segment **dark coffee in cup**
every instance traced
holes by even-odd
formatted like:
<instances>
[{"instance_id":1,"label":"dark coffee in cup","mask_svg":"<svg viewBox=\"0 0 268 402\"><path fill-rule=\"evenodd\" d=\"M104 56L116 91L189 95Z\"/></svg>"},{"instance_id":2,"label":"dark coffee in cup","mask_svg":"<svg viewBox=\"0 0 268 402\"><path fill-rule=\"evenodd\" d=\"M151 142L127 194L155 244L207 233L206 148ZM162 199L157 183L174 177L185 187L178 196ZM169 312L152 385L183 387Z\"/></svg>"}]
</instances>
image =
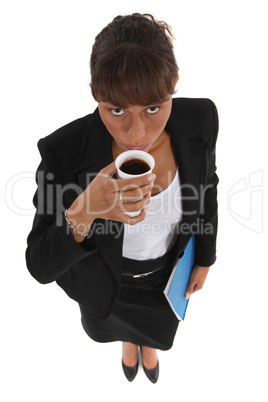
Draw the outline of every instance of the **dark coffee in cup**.
<instances>
[{"instance_id":1,"label":"dark coffee in cup","mask_svg":"<svg viewBox=\"0 0 268 402\"><path fill-rule=\"evenodd\" d=\"M133 159L127 160L122 163L120 167L120 170L125 173L133 175L139 175L145 173L151 169L150 165L142 159L134 158Z\"/></svg>"}]
</instances>

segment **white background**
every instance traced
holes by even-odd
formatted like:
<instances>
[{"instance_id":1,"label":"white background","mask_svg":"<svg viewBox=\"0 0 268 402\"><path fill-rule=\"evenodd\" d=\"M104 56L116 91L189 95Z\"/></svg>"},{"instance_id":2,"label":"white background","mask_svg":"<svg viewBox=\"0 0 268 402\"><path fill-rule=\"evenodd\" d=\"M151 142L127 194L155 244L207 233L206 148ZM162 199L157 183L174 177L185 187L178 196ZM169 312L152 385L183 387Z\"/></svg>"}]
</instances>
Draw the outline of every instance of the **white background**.
<instances>
[{"instance_id":1,"label":"white background","mask_svg":"<svg viewBox=\"0 0 268 402\"><path fill-rule=\"evenodd\" d=\"M192 402L198 400L209 402L253 400L263 402L268 400L267 381L267 260L267 231L266 210L267 150L267 21L265 1L212 1L207 0L145 1L126 2L122 0L93 2L78 0L14 1L2 2L0 13L1 55L1 250L2 257L0 290L1 304L1 376L0 399L5 402L26 400L30 402L105 401L115 397L117 401L163 401L167 394L174 400ZM40 159L36 145L37 141L68 122L92 112L96 107L89 90L89 60L92 44L97 33L116 16L133 12L150 13L170 24L176 37L175 48L180 74L177 97L210 97L218 107L220 127L217 149L217 161L219 180L219 227L217 260L211 269L204 289L192 296L185 321L179 327L173 348L167 352L159 352L160 376L157 385L152 385L141 371L133 383L128 383L123 374L121 366L121 343L99 344L92 341L82 329L78 307L55 283L43 286L33 279L27 270L24 257L27 236L33 220L32 197L36 187L33 178Z\"/></svg>"}]
</instances>

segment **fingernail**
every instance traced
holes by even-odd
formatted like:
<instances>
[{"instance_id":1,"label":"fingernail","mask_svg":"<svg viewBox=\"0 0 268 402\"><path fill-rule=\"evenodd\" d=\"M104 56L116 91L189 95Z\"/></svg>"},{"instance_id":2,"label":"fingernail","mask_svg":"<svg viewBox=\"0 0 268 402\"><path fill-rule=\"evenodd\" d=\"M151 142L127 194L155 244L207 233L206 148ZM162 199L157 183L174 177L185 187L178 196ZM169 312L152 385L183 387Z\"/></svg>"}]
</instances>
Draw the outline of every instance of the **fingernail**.
<instances>
[{"instance_id":1,"label":"fingernail","mask_svg":"<svg viewBox=\"0 0 268 402\"><path fill-rule=\"evenodd\" d=\"M150 174L148 177L148 181L151 182L155 180L156 176L155 174Z\"/></svg>"},{"instance_id":2,"label":"fingernail","mask_svg":"<svg viewBox=\"0 0 268 402\"><path fill-rule=\"evenodd\" d=\"M191 294L187 292L185 294L185 298L188 299L190 298Z\"/></svg>"}]
</instances>

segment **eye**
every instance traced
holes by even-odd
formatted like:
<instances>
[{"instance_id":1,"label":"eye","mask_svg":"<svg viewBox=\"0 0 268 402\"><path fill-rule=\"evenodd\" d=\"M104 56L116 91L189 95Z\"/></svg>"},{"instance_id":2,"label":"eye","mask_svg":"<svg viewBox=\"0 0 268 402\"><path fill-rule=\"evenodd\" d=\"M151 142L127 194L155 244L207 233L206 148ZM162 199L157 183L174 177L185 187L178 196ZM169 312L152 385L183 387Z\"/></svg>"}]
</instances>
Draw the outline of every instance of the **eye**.
<instances>
[{"instance_id":1,"label":"eye","mask_svg":"<svg viewBox=\"0 0 268 402\"><path fill-rule=\"evenodd\" d=\"M147 108L147 112L150 114L155 114L159 111L160 107L156 106L152 106L154 107L149 107Z\"/></svg>"},{"instance_id":2,"label":"eye","mask_svg":"<svg viewBox=\"0 0 268 402\"><path fill-rule=\"evenodd\" d=\"M121 108L113 108L115 109L110 109L111 113L116 116L120 116L124 114L124 110Z\"/></svg>"}]
</instances>

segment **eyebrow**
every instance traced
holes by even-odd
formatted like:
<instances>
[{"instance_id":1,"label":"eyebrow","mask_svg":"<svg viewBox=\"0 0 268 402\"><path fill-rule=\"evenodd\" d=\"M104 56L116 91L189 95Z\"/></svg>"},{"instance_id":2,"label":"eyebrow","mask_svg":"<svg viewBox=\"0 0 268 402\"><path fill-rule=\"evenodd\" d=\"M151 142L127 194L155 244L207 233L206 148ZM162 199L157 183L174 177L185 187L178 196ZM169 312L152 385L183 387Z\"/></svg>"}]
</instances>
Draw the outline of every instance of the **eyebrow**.
<instances>
[{"instance_id":1,"label":"eyebrow","mask_svg":"<svg viewBox=\"0 0 268 402\"><path fill-rule=\"evenodd\" d=\"M129 105L132 106L137 106L148 107L154 105L161 105L167 102L170 98L169 96L169 98L159 101L151 102L147 104L143 105ZM127 107L119 106L120 105L115 105L109 102L102 102L105 103L110 106L107 106L115 109L119 108L122 109L127 109Z\"/></svg>"},{"instance_id":2,"label":"eyebrow","mask_svg":"<svg viewBox=\"0 0 268 402\"><path fill-rule=\"evenodd\" d=\"M170 98L166 98L168 99L162 99L164 100L149 103L143 106L147 107L145 106L156 105L160 105L167 102Z\"/></svg>"}]
</instances>

